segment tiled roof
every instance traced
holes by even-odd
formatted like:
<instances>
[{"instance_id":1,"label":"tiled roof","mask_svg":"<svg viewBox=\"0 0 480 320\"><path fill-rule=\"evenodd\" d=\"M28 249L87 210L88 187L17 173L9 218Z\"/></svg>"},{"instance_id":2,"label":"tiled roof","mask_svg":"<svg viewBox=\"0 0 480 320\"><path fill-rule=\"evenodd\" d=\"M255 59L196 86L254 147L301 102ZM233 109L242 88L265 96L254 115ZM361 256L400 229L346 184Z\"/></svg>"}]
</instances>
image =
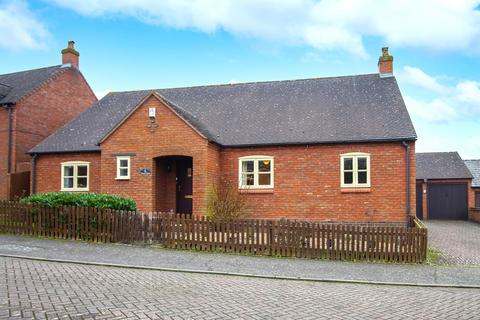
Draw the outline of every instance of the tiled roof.
<instances>
[{"instance_id":1,"label":"tiled roof","mask_svg":"<svg viewBox=\"0 0 480 320\"><path fill-rule=\"evenodd\" d=\"M60 65L55 66L6 74L0 75L0 105L3 104L14 103L38 87L46 81L62 70L62 66Z\"/></svg>"},{"instance_id":2,"label":"tiled roof","mask_svg":"<svg viewBox=\"0 0 480 320\"><path fill-rule=\"evenodd\" d=\"M458 153L456 152L434 152L430 153L416 153L416 178L424 180L425 179L471 179L472 175Z\"/></svg>"},{"instance_id":3,"label":"tiled roof","mask_svg":"<svg viewBox=\"0 0 480 320\"><path fill-rule=\"evenodd\" d=\"M477 160L465 160L465 163L466 165L470 171L473 177L472 186L475 187L480 187L480 159L475 159Z\"/></svg>"},{"instance_id":4,"label":"tiled roof","mask_svg":"<svg viewBox=\"0 0 480 320\"><path fill-rule=\"evenodd\" d=\"M99 142L114 128L142 101L152 93L158 94L187 121L210 140L224 146L235 146L334 143L375 141L395 141L416 139L416 134L396 81L394 77L382 78L377 74L339 77L207 86L110 93L78 117L34 148L31 153L42 153L99 150Z\"/></svg>"}]
</instances>

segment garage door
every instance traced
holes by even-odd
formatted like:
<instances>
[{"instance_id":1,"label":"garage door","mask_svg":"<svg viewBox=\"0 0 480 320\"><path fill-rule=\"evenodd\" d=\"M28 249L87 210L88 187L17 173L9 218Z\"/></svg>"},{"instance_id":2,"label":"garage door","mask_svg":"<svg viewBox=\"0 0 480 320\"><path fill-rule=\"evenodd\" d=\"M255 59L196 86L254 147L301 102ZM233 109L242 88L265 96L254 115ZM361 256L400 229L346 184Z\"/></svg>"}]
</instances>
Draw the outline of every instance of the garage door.
<instances>
[{"instance_id":1,"label":"garage door","mask_svg":"<svg viewBox=\"0 0 480 320\"><path fill-rule=\"evenodd\" d=\"M428 218L432 219L466 220L468 216L467 191L467 184L429 184L427 193L428 199Z\"/></svg>"}]
</instances>

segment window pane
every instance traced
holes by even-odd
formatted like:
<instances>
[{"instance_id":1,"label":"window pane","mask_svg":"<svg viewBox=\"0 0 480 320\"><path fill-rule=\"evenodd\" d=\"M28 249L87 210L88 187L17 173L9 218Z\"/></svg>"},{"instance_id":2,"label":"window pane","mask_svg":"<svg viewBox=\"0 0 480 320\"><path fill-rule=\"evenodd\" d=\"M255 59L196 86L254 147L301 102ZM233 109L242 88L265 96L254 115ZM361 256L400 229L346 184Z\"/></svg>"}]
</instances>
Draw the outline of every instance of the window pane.
<instances>
[{"instance_id":1,"label":"window pane","mask_svg":"<svg viewBox=\"0 0 480 320\"><path fill-rule=\"evenodd\" d=\"M65 177L69 177L73 176L73 166L64 166L64 175Z\"/></svg>"},{"instance_id":2,"label":"window pane","mask_svg":"<svg viewBox=\"0 0 480 320\"><path fill-rule=\"evenodd\" d=\"M63 183L63 188L73 188L73 178L64 178Z\"/></svg>"},{"instance_id":3,"label":"window pane","mask_svg":"<svg viewBox=\"0 0 480 320\"><path fill-rule=\"evenodd\" d=\"M353 184L353 172L344 172L344 184Z\"/></svg>"},{"instance_id":4,"label":"window pane","mask_svg":"<svg viewBox=\"0 0 480 320\"><path fill-rule=\"evenodd\" d=\"M78 176L87 176L87 166L83 165L77 167L77 172Z\"/></svg>"},{"instance_id":5,"label":"window pane","mask_svg":"<svg viewBox=\"0 0 480 320\"><path fill-rule=\"evenodd\" d=\"M86 188L87 186L87 178L78 178L77 183L77 188Z\"/></svg>"},{"instance_id":6,"label":"window pane","mask_svg":"<svg viewBox=\"0 0 480 320\"><path fill-rule=\"evenodd\" d=\"M357 159L358 163L358 169L361 170L366 170L367 168L367 158L363 157L360 157Z\"/></svg>"},{"instance_id":7,"label":"window pane","mask_svg":"<svg viewBox=\"0 0 480 320\"><path fill-rule=\"evenodd\" d=\"M271 175L269 174L259 174L259 185L270 185Z\"/></svg>"},{"instance_id":8,"label":"window pane","mask_svg":"<svg viewBox=\"0 0 480 320\"><path fill-rule=\"evenodd\" d=\"M366 184L367 182L367 172L365 171L361 171L363 172L358 172L358 183L361 184Z\"/></svg>"},{"instance_id":9,"label":"window pane","mask_svg":"<svg viewBox=\"0 0 480 320\"><path fill-rule=\"evenodd\" d=\"M254 170L254 162L252 161L242 161L242 172L253 172Z\"/></svg>"},{"instance_id":10,"label":"window pane","mask_svg":"<svg viewBox=\"0 0 480 320\"><path fill-rule=\"evenodd\" d=\"M124 177L128 176L128 169L126 168L120 168L119 172L120 174L120 176Z\"/></svg>"},{"instance_id":11,"label":"window pane","mask_svg":"<svg viewBox=\"0 0 480 320\"><path fill-rule=\"evenodd\" d=\"M271 161L269 160L259 160L258 164L259 172L270 172L271 165Z\"/></svg>"},{"instance_id":12,"label":"window pane","mask_svg":"<svg viewBox=\"0 0 480 320\"><path fill-rule=\"evenodd\" d=\"M254 175L252 174L242 174L242 184L243 186L247 186L254 185Z\"/></svg>"},{"instance_id":13,"label":"window pane","mask_svg":"<svg viewBox=\"0 0 480 320\"><path fill-rule=\"evenodd\" d=\"M128 167L128 160L126 159L122 159L118 162L120 162L120 167Z\"/></svg>"},{"instance_id":14,"label":"window pane","mask_svg":"<svg viewBox=\"0 0 480 320\"><path fill-rule=\"evenodd\" d=\"M344 158L344 170L352 170L353 168L353 158Z\"/></svg>"}]
</instances>

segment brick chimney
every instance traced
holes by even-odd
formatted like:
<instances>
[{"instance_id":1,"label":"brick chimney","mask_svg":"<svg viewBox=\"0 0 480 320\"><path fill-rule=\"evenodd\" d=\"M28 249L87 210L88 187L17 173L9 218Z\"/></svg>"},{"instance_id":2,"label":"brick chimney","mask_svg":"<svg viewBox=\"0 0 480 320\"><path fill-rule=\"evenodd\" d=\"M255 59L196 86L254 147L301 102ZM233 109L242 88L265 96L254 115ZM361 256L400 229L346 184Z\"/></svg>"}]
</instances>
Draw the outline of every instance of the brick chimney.
<instances>
[{"instance_id":1,"label":"brick chimney","mask_svg":"<svg viewBox=\"0 0 480 320\"><path fill-rule=\"evenodd\" d=\"M62 55L62 64L72 64L70 65L77 67L75 68L79 68L79 52L74 48L75 42L73 41L68 41L68 47L64 49L61 51Z\"/></svg>"},{"instance_id":2,"label":"brick chimney","mask_svg":"<svg viewBox=\"0 0 480 320\"><path fill-rule=\"evenodd\" d=\"M393 76L393 56L390 55L388 51L388 47L383 47L382 50L382 54L379 58L378 65L380 77L388 77Z\"/></svg>"}]
</instances>

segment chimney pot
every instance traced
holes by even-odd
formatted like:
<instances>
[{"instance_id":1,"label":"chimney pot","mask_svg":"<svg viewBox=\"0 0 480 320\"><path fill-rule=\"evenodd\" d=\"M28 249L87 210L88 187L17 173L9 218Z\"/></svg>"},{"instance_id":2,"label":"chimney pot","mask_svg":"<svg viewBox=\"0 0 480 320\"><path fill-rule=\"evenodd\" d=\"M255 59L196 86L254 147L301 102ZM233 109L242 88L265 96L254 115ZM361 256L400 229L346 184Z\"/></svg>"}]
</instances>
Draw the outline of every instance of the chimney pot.
<instances>
[{"instance_id":1,"label":"chimney pot","mask_svg":"<svg viewBox=\"0 0 480 320\"><path fill-rule=\"evenodd\" d=\"M390 55L388 50L390 49L387 47L383 47L382 50L382 54L379 58L378 65L380 77L388 77L393 76L393 56Z\"/></svg>"},{"instance_id":2,"label":"chimney pot","mask_svg":"<svg viewBox=\"0 0 480 320\"><path fill-rule=\"evenodd\" d=\"M71 40L72 41L68 41L68 45L67 48L66 48L61 51L62 55L62 63L63 65L67 64L71 64L73 66L77 68L79 68L79 53L74 47L75 42Z\"/></svg>"}]
</instances>

